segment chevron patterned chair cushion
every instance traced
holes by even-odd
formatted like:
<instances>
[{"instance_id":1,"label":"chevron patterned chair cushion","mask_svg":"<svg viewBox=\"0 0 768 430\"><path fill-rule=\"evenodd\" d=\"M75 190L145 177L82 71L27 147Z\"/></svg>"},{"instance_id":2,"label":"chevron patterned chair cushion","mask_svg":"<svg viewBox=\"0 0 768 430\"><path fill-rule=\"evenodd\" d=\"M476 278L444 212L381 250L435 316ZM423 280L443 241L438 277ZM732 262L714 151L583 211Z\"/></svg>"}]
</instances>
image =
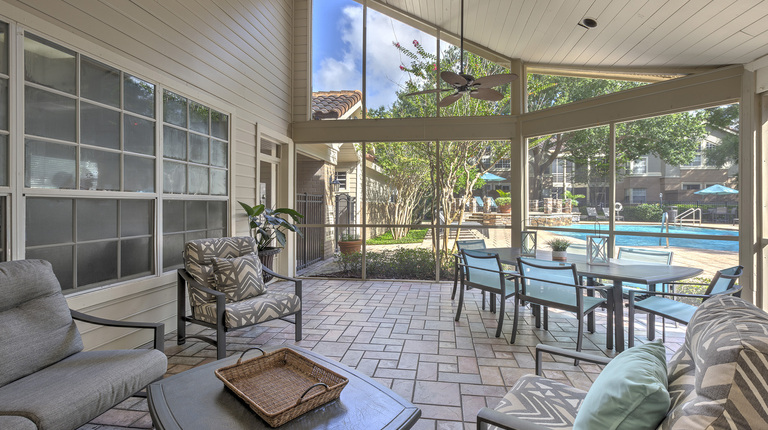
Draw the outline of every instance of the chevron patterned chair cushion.
<instances>
[{"instance_id":1,"label":"chevron patterned chair cushion","mask_svg":"<svg viewBox=\"0 0 768 430\"><path fill-rule=\"evenodd\" d=\"M768 428L768 381L768 314L738 297L722 296L704 301L687 326L685 342L672 358L668 366L669 390L672 402L671 409L660 429L726 428L753 429Z\"/></svg>"},{"instance_id":2,"label":"chevron patterned chair cushion","mask_svg":"<svg viewBox=\"0 0 768 430\"><path fill-rule=\"evenodd\" d=\"M228 237L226 238L212 238L195 240L186 242L184 252L185 268L191 277L204 286L216 290L216 283L213 264L213 258L232 258L258 252L257 242L251 237ZM189 299L191 307L196 307L206 303L215 302L215 297L189 285Z\"/></svg>"},{"instance_id":3,"label":"chevron patterned chair cushion","mask_svg":"<svg viewBox=\"0 0 768 430\"><path fill-rule=\"evenodd\" d=\"M269 320L301 310L301 299L293 293L287 293L267 291L255 297L236 302L227 303L224 317L225 327L234 328L246 326ZM195 308L195 315L202 320L214 324L216 323L216 303L207 303Z\"/></svg>"},{"instance_id":4,"label":"chevron patterned chair cushion","mask_svg":"<svg viewBox=\"0 0 768 430\"><path fill-rule=\"evenodd\" d=\"M262 264L257 255L253 253L239 257L231 258L213 258L213 264L217 290L225 293L227 302L232 302L239 301L257 296L264 293L266 289L263 278Z\"/></svg>"},{"instance_id":5,"label":"chevron patterned chair cushion","mask_svg":"<svg viewBox=\"0 0 768 430\"><path fill-rule=\"evenodd\" d=\"M528 422L542 426L549 429L572 429L577 412L588 392L537 375L529 374L520 378L511 390L504 397L495 409L496 411L523 418ZM491 425L489 429L497 430L499 428Z\"/></svg>"}]
</instances>

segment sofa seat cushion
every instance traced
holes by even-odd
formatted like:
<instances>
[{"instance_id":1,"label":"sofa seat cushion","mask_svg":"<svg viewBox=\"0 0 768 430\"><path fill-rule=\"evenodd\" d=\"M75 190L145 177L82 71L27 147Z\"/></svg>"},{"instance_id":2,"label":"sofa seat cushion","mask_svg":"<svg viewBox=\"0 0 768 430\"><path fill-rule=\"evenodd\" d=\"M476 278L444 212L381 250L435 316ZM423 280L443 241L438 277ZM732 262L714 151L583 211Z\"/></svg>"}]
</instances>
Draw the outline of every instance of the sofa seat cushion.
<instances>
[{"instance_id":1,"label":"sofa seat cushion","mask_svg":"<svg viewBox=\"0 0 768 430\"><path fill-rule=\"evenodd\" d=\"M0 416L0 429L27 430L38 430L38 429L34 422L25 417L17 416Z\"/></svg>"},{"instance_id":2,"label":"sofa seat cushion","mask_svg":"<svg viewBox=\"0 0 768 430\"><path fill-rule=\"evenodd\" d=\"M226 303L225 308L224 323L227 328L235 328L248 326L288 315L301 310L301 299L293 293L287 293L267 291L258 296L238 302ZM216 324L216 303L208 303L193 308L195 317L209 323Z\"/></svg>"},{"instance_id":3,"label":"sofa seat cushion","mask_svg":"<svg viewBox=\"0 0 768 430\"><path fill-rule=\"evenodd\" d=\"M163 376L167 367L167 357L159 350L136 350L86 351L77 353L39 371L0 388L0 415L12 415L21 416L35 423L39 429L52 430L70 430L86 423L92 418L99 415L155 380Z\"/></svg>"},{"instance_id":4,"label":"sofa seat cushion","mask_svg":"<svg viewBox=\"0 0 768 430\"><path fill-rule=\"evenodd\" d=\"M522 418L529 422L553 429L571 429L580 406L586 396L587 392L543 377L529 374L520 378L514 386L494 409L500 412ZM491 425L490 429L498 428Z\"/></svg>"},{"instance_id":5,"label":"sofa seat cushion","mask_svg":"<svg viewBox=\"0 0 768 430\"><path fill-rule=\"evenodd\" d=\"M768 428L768 379L768 336L765 331L768 326L768 314L744 300L729 296L719 296L704 301L687 326L685 341L668 366L669 389L672 400L671 409L660 428L664 429L723 428Z\"/></svg>"}]
</instances>

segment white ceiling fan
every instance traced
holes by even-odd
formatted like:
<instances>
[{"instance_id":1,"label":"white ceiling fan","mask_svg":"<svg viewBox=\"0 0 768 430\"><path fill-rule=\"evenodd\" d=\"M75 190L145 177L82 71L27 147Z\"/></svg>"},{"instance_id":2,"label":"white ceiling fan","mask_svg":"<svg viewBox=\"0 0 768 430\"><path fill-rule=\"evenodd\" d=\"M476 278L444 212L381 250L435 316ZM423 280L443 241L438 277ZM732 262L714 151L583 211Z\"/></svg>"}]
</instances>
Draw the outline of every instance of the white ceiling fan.
<instances>
[{"instance_id":1,"label":"white ceiling fan","mask_svg":"<svg viewBox=\"0 0 768 430\"><path fill-rule=\"evenodd\" d=\"M448 89L435 89L425 90L406 94L403 96L408 96L453 91L453 94L448 95L440 100L437 105L440 107L445 107L451 105L464 95L469 94L470 97L481 100L498 101L503 99L503 94L492 88L494 87L510 83L519 76L513 73L492 75L476 78L471 75L464 73L464 0L461 0L461 25L460 54L461 72L457 74L451 71L444 71L440 73L440 78L454 88Z\"/></svg>"}]
</instances>

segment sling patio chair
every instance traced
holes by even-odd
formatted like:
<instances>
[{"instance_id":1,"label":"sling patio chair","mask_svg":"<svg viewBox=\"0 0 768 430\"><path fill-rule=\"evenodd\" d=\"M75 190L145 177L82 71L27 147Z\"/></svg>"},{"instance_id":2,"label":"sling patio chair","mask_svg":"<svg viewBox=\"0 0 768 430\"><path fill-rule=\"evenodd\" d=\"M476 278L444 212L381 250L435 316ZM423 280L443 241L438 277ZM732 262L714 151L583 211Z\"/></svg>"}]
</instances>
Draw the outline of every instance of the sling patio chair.
<instances>
[{"instance_id":1,"label":"sling patio chair","mask_svg":"<svg viewBox=\"0 0 768 430\"><path fill-rule=\"evenodd\" d=\"M597 308L605 305L608 313L608 321L611 321L611 299L600 295L596 296L584 295L589 291L602 291L606 293L606 288L598 286L583 286L579 284L578 277L575 264L526 258L518 258L517 266L521 281L521 288L515 296L515 327L517 323L517 310L521 302L526 302L534 306L534 315L536 319L536 328L541 327L541 317L543 312L544 330L548 330L548 308L555 308L576 313L578 321L578 331L576 347L576 351L581 351L584 331L584 316L593 313ZM607 339L613 336L612 324L607 324ZM511 343L515 342L516 331L513 331Z\"/></svg>"},{"instance_id":2,"label":"sling patio chair","mask_svg":"<svg viewBox=\"0 0 768 430\"><path fill-rule=\"evenodd\" d=\"M494 296L499 295L500 299L497 328L495 336L500 338L505 310L505 300L516 294L518 281L507 279L516 276L516 274L504 271L500 262L498 254L478 253L471 250L461 250L462 263L458 265L460 273L461 286L459 292L459 301L455 321L459 321L464 302L464 293L467 288L477 288L483 292L483 307L485 291L491 293L492 307L495 308ZM517 326L517 308L516 306L513 330L513 339Z\"/></svg>"},{"instance_id":3,"label":"sling patio chair","mask_svg":"<svg viewBox=\"0 0 768 430\"><path fill-rule=\"evenodd\" d=\"M679 323L688 324L698 306L692 305L679 300L685 298L704 301L711 297L719 295L739 295L742 287L734 284L741 275L743 270L743 266L734 266L717 272L708 286L704 294L697 294L645 291L630 291L628 318L629 322L628 333L628 343L631 348L634 344L634 325L635 313L639 311L669 319ZM677 282L674 285L707 285L697 283ZM649 297L638 301L634 301L635 295L644 295ZM662 341L665 342L665 325L662 321Z\"/></svg>"},{"instance_id":4,"label":"sling patio chair","mask_svg":"<svg viewBox=\"0 0 768 430\"><path fill-rule=\"evenodd\" d=\"M454 281L451 300L455 299L459 277L460 268L459 267L461 260L461 250L481 250L486 249L485 239L471 239L469 240L456 240L457 254L454 255L455 262L454 271ZM482 305L482 309L485 310L485 291L482 291L483 302ZM491 300L492 304L494 299L492 296ZM495 306L492 306L492 310L494 310Z\"/></svg>"}]
</instances>

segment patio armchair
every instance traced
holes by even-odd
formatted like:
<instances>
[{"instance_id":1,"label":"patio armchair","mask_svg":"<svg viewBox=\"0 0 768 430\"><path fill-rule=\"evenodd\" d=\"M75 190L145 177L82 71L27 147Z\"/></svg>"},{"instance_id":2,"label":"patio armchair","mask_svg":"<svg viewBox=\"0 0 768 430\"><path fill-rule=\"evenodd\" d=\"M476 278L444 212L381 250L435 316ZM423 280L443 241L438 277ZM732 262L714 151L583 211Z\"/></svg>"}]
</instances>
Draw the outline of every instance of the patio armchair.
<instances>
[{"instance_id":1,"label":"patio armchair","mask_svg":"<svg viewBox=\"0 0 768 430\"><path fill-rule=\"evenodd\" d=\"M258 257L257 243L253 237L227 237L223 238L192 240L186 243L184 250L184 268L178 270L177 285L178 303L178 316L177 343L182 346L188 338L197 338L215 346L217 350L217 359L225 358L226 354L226 336L229 331L277 319L295 324L295 341L301 341L302 281L278 274L263 266ZM271 291L264 285L263 273L294 283L294 293ZM214 329L216 333L215 337L186 334L186 323L191 323ZM191 314L187 315L187 292Z\"/></svg>"},{"instance_id":2,"label":"patio armchair","mask_svg":"<svg viewBox=\"0 0 768 430\"><path fill-rule=\"evenodd\" d=\"M69 308L50 263L42 260L20 260L0 263L0 294L3 298L0 308L0 425L2 429L72 430L83 425L144 388L148 384L162 378L167 369L167 359L163 352L164 340L164 325L160 323L147 323L109 320L87 315ZM85 351L75 320L101 325L153 331L155 349L109 350Z\"/></svg>"},{"instance_id":3,"label":"patio armchair","mask_svg":"<svg viewBox=\"0 0 768 430\"><path fill-rule=\"evenodd\" d=\"M628 260L649 263L671 265L673 256L673 251L625 247L620 247L618 251L617 259L625 261ZM625 282L622 285L622 293L625 298L629 298L629 292L633 290L636 291L644 291L648 289L648 285ZM660 289L664 290L667 286L662 284Z\"/></svg>"},{"instance_id":4,"label":"patio armchair","mask_svg":"<svg viewBox=\"0 0 768 430\"><path fill-rule=\"evenodd\" d=\"M458 266L460 273L461 285L455 321L459 321L464 302L464 293L467 288L479 288L483 293L487 292L491 293L492 306L495 310L495 297L498 293L500 301L498 315L498 322L495 337L500 337L505 313L505 300L516 294L518 281L507 278L517 275L503 270L498 254L475 253L471 250L463 249L461 253L462 262ZM517 307L515 307L514 314L513 338L517 328ZM483 308L484 306L484 294L483 296Z\"/></svg>"},{"instance_id":5,"label":"patio armchair","mask_svg":"<svg viewBox=\"0 0 768 430\"><path fill-rule=\"evenodd\" d=\"M768 372L768 345L764 330L768 323L768 314L750 303L734 296L720 296L706 301L698 308L686 330L685 341L667 363L662 343L654 342L626 350L613 359L570 351L547 345L537 345L536 350L535 374L523 375L494 408L481 408L477 415L477 429L499 428L513 430L581 428L588 429L620 428L703 429L735 428L740 429L768 428L768 416L763 405L768 401L768 384L763 376ZM606 366L587 392L541 376L545 353L575 359Z\"/></svg>"},{"instance_id":6,"label":"patio armchair","mask_svg":"<svg viewBox=\"0 0 768 430\"><path fill-rule=\"evenodd\" d=\"M604 306L608 309L608 320L611 321L610 301L604 287L596 286L580 286L575 264L570 264L545 260L518 258L517 266L521 280L521 288L515 296L515 311L519 306L521 302L527 302L534 306L534 315L536 319L536 328L541 327L541 318L543 312L544 330L548 330L548 308L551 307L576 313L578 321L578 331L576 347L576 351L581 351L584 331L584 316L591 314L599 307ZM601 297L597 297L584 294L590 291L602 291ZM608 323L607 340L613 337L612 325ZM511 344L515 342L516 331L512 332ZM517 312L515 312L515 327L517 323Z\"/></svg>"},{"instance_id":7,"label":"patio armchair","mask_svg":"<svg viewBox=\"0 0 768 430\"><path fill-rule=\"evenodd\" d=\"M717 295L739 295L742 287L734 284L741 275L743 270L743 266L734 266L717 272L708 286L704 294L668 293L649 291L630 291L628 318L629 322L628 333L628 343L630 347L634 344L634 327L635 313L639 311L669 319L687 325L698 307L678 300L683 298L706 300ZM706 285L706 284L683 282L676 282L675 285ZM635 303L634 296L640 294L648 297ZM665 324L662 322L662 339L665 343Z\"/></svg>"}]
</instances>

